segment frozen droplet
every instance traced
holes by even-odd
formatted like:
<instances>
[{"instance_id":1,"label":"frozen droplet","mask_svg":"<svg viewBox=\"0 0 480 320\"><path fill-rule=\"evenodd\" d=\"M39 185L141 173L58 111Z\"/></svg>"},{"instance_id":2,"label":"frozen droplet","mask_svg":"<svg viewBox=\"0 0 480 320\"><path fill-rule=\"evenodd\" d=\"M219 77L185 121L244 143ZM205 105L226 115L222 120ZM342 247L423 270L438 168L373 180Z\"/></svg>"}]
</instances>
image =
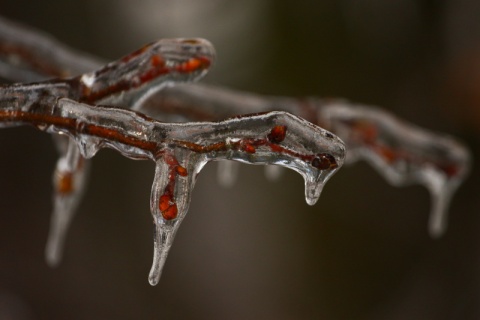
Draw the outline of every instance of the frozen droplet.
<instances>
[{"instance_id":1,"label":"frozen droplet","mask_svg":"<svg viewBox=\"0 0 480 320\"><path fill-rule=\"evenodd\" d=\"M305 182L305 196L307 204L313 206L318 200L323 189L324 184L321 182L315 181L309 180L311 179L306 179Z\"/></svg>"},{"instance_id":2,"label":"frozen droplet","mask_svg":"<svg viewBox=\"0 0 480 320\"><path fill-rule=\"evenodd\" d=\"M239 169L239 163L238 163L231 161L220 161L218 162L217 171L217 179L219 184L224 187L232 187L235 183L237 181ZM272 166L268 166L266 167L270 167Z\"/></svg>"},{"instance_id":3,"label":"frozen droplet","mask_svg":"<svg viewBox=\"0 0 480 320\"><path fill-rule=\"evenodd\" d=\"M83 135L83 134L77 136L76 141L81 154L85 159L89 159L93 157L99 150L101 146L100 145L100 140L94 137L87 135Z\"/></svg>"}]
</instances>

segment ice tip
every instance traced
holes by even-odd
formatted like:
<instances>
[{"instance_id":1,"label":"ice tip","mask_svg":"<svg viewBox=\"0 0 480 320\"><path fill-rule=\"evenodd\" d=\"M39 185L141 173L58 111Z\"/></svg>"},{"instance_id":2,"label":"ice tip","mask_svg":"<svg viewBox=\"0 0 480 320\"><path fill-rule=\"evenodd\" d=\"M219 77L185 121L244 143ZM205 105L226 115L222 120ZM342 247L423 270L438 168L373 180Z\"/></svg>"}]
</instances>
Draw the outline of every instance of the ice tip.
<instances>
[{"instance_id":1,"label":"ice tip","mask_svg":"<svg viewBox=\"0 0 480 320\"><path fill-rule=\"evenodd\" d=\"M433 239L437 239L441 237L445 234L448 226L448 218L450 201L454 191L455 186L450 185L446 184L436 189L430 189L431 195L431 200L432 206L428 222L428 230L429 234Z\"/></svg>"},{"instance_id":2,"label":"ice tip","mask_svg":"<svg viewBox=\"0 0 480 320\"><path fill-rule=\"evenodd\" d=\"M434 239L438 239L442 237L445 233L447 229L447 225L446 218L447 217L441 216L437 213L436 215L432 214L429 221L428 226L428 230L430 237Z\"/></svg>"},{"instance_id":3,"label":"ice tip","mask_svg":"<svg viewBox=\"0 0 480 320\"><path fill-rule=\"evenodd\" d=\"M54 233L54 235L50 234L45 247L45 260L48 266L52 268L56 267L61 263L62 259L62 240L58 238L58 235ZM57 235L57 237L54 236Z\"/></svg>"},{"instance_id":4,"label":"ice tip","mask_svg":"<svg viewBox=\"0 0 480 320\"><path fill-rule=\"evenodd\" d=\"M216 55L216 50L211 42L202 38L176 38L164 39L166 38L158 40L157 42L151 44L154 52L159 54L163 57L169 59L188 58L195 59L195 63L202 69L207 69L214 63Z\"/></svg>"},{"instance_id":5,"label":"ice tip","mask_svg":"<svg viewBox=\"0 0 480 320\"><path fill-rule=\"evenodd\" d=\"M61 255L57 252L48 247L47 248L45 252L45 260L48 266L52 268L54 268L58 267L62 259L61 260Z\"/></svg>"},{"instance_id":6,"label":"ice tip","mask_svg":"<svg viewBox=\"0 0 480 320\"><path fill-rule=\"evenodd\" d=\"M305 186L305 196L307 204L311 206L315 205L318 200L323 189L324 184L320 182L310 181L306 181Z\"/></svg>"},{"instance_id":7,"label":"ice tip","mask_svg":"<svg viewBox=\"0 0 480 320\"><path fill-rule=\"evenodd\" d=\"M148 281L151 286L156 286L159 282L160 276L158 275L154 275L150 274L148 278Z\"/></svg>"},{"instance_id":8,"label":"ice tip","mask_svg":"<svg viewBox=\"0 0 480 320\"><path fill-rule=\"evenodd\" d=\"M164 259L157 259L158 256L155 255L150 272L148 277L148 281L151 286L156 286L159 282L161 275L164 262L165 262Z\"/></svg>"},{"instance_id":9,"label":"ice tip","mask_svg":"<svg viewBox=\"0 0 480 320\"><path fill-rule=\"evenodd\" d=\"M444 236L445 232L446 232L446 228L429 228L429 234L431 238L435 240L439 239Z\"/></svg>"}]
</instances>

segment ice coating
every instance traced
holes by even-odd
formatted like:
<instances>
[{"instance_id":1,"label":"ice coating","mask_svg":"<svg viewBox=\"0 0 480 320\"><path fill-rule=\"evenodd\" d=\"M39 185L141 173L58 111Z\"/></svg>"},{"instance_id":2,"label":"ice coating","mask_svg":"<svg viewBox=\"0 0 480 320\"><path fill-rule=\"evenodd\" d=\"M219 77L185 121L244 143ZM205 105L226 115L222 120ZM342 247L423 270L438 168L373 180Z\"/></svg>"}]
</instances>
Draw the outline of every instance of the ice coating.
<instances>
[{"instance_id":1,"label":"ice coating","mask_svg":"<svg viewBox=\"0 0 480 320\"><path fill-rule=\"evenodd\" d=\"M201 39L163 39L154 43L147 45L115 62L111 63L96 71L82 75L74 80L79 81L79 100L88 103L106 103L117 106L123 106L127 108L135 108L135 105L170 83L195 81L204 76L212 63L215 55L213 47L208 41Z\"/></svg>"}]
</instances>

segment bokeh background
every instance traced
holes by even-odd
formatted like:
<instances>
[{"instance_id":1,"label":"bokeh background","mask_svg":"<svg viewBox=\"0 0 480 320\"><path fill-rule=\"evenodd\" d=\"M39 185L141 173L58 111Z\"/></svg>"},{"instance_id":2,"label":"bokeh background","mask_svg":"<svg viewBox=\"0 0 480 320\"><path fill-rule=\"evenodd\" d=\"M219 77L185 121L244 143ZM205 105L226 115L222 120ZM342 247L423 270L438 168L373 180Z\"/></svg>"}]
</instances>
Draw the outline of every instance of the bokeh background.
<instances>
[{"instance_id":1,"label":"bokeh background","mask_svg":"<svg viewBox=\"0 0 480 320\"><path fill-rule=\"evenodd\" d=\"M28 127L1 130L0 141L0 319L412 319L480 319L480 209L478 164L480 111L480 2L471 0L324 0L320 1L226 0L84 0L54 1L0 0L0 14L47 31L70 46L107 59L115 59L151 41L163 37L204 37L215 43L219 61L205 82L260 93L295 96L343 97L356 102L380 106L417 125L459 137L471 147L475 161L472 173L453 200L449 229L444 237L435 241L426 234L430 200L426 190L418 186L392 188L364 162L344 168L329 182L318 204L311 208L305 204L302 178L294 172L285 172L278 182L268 182L261 167L242 165L237 185L222 189L216 181L216 164L209 164L199 176L188 215L178 233L158 287L150 287L147 281L153 250L149 197L154 168L151 162L129 160L110 150L100 152L95 158L88 191L69 232L64 262L55 270L47 267L43 256L51 207L51 176L57 156L49 135Z\"/></svg>"}]
</instances>

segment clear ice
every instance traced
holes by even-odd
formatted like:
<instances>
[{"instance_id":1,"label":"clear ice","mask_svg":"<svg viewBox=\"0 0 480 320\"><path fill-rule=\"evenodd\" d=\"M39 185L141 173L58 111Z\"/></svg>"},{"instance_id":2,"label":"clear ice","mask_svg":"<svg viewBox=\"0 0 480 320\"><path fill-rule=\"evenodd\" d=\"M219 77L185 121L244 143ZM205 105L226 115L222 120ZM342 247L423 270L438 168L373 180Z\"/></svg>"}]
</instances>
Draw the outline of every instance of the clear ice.
<instances>
[{"instance_id":1,"label":"clear ice","mask_svg":"<svg viewBox=\"0 0 480 320\"><path fill-rule=\"evenodd\" d=\"M47 263L51 266L57 266L61 260L67 231L73 218L83 194L85 187L88 174L89 163L80 155L79 149L76 144L69 140L58 142L58 145L66 145L59 152L62 154L57 163L56 169L53 176L54 190L53 210L51 218L50 229L47 241L45 254ZM56 139L69 139L60 136Z\"/></svg>"},{"instance_id":2,"label":"clear ice","mask_svg":"<svg viewBox=\"0 0 480 320\"><path fill-rule=\"evenodd\" d=\"M236 179L237 163L228 160L252 164L268 164L266 175L273 179L279 176L279 167L287 167L300 173L304 177L306 202L312 206L318 199L325 183L343 165L345 154L344 140L348 150L348 162L362 159L367 161L393 185L422 184L430 191L433 202L429 225L431 236L439 236L445 231L449 201L469 171L469 151L458 141L407 124L383 111L372 107L360 106L340 100L304 99L258 95L191 83L203 77L213 62L215 54L211 44L201 39L165 39L149 45L115 62L105 65L99 60L71 50L49 36L0 18L0 76L13 82L39 82L32 84L17 84L0 86L0 126L31 124L42 130L61 135L55 141L61 154L53 179L55 188L54 206L46 252L48 264L55 265L60 261L66 232L85 188L90 159L102 147L112 148L129 158L154 160L156 166L150 201L154 224L154 257L148 281L153 285L158 283L165 260L179 226L186 214L197 175L207 162L219 160L219 179L223 185L232 185Z\"/></svg>"}]
</instances>

